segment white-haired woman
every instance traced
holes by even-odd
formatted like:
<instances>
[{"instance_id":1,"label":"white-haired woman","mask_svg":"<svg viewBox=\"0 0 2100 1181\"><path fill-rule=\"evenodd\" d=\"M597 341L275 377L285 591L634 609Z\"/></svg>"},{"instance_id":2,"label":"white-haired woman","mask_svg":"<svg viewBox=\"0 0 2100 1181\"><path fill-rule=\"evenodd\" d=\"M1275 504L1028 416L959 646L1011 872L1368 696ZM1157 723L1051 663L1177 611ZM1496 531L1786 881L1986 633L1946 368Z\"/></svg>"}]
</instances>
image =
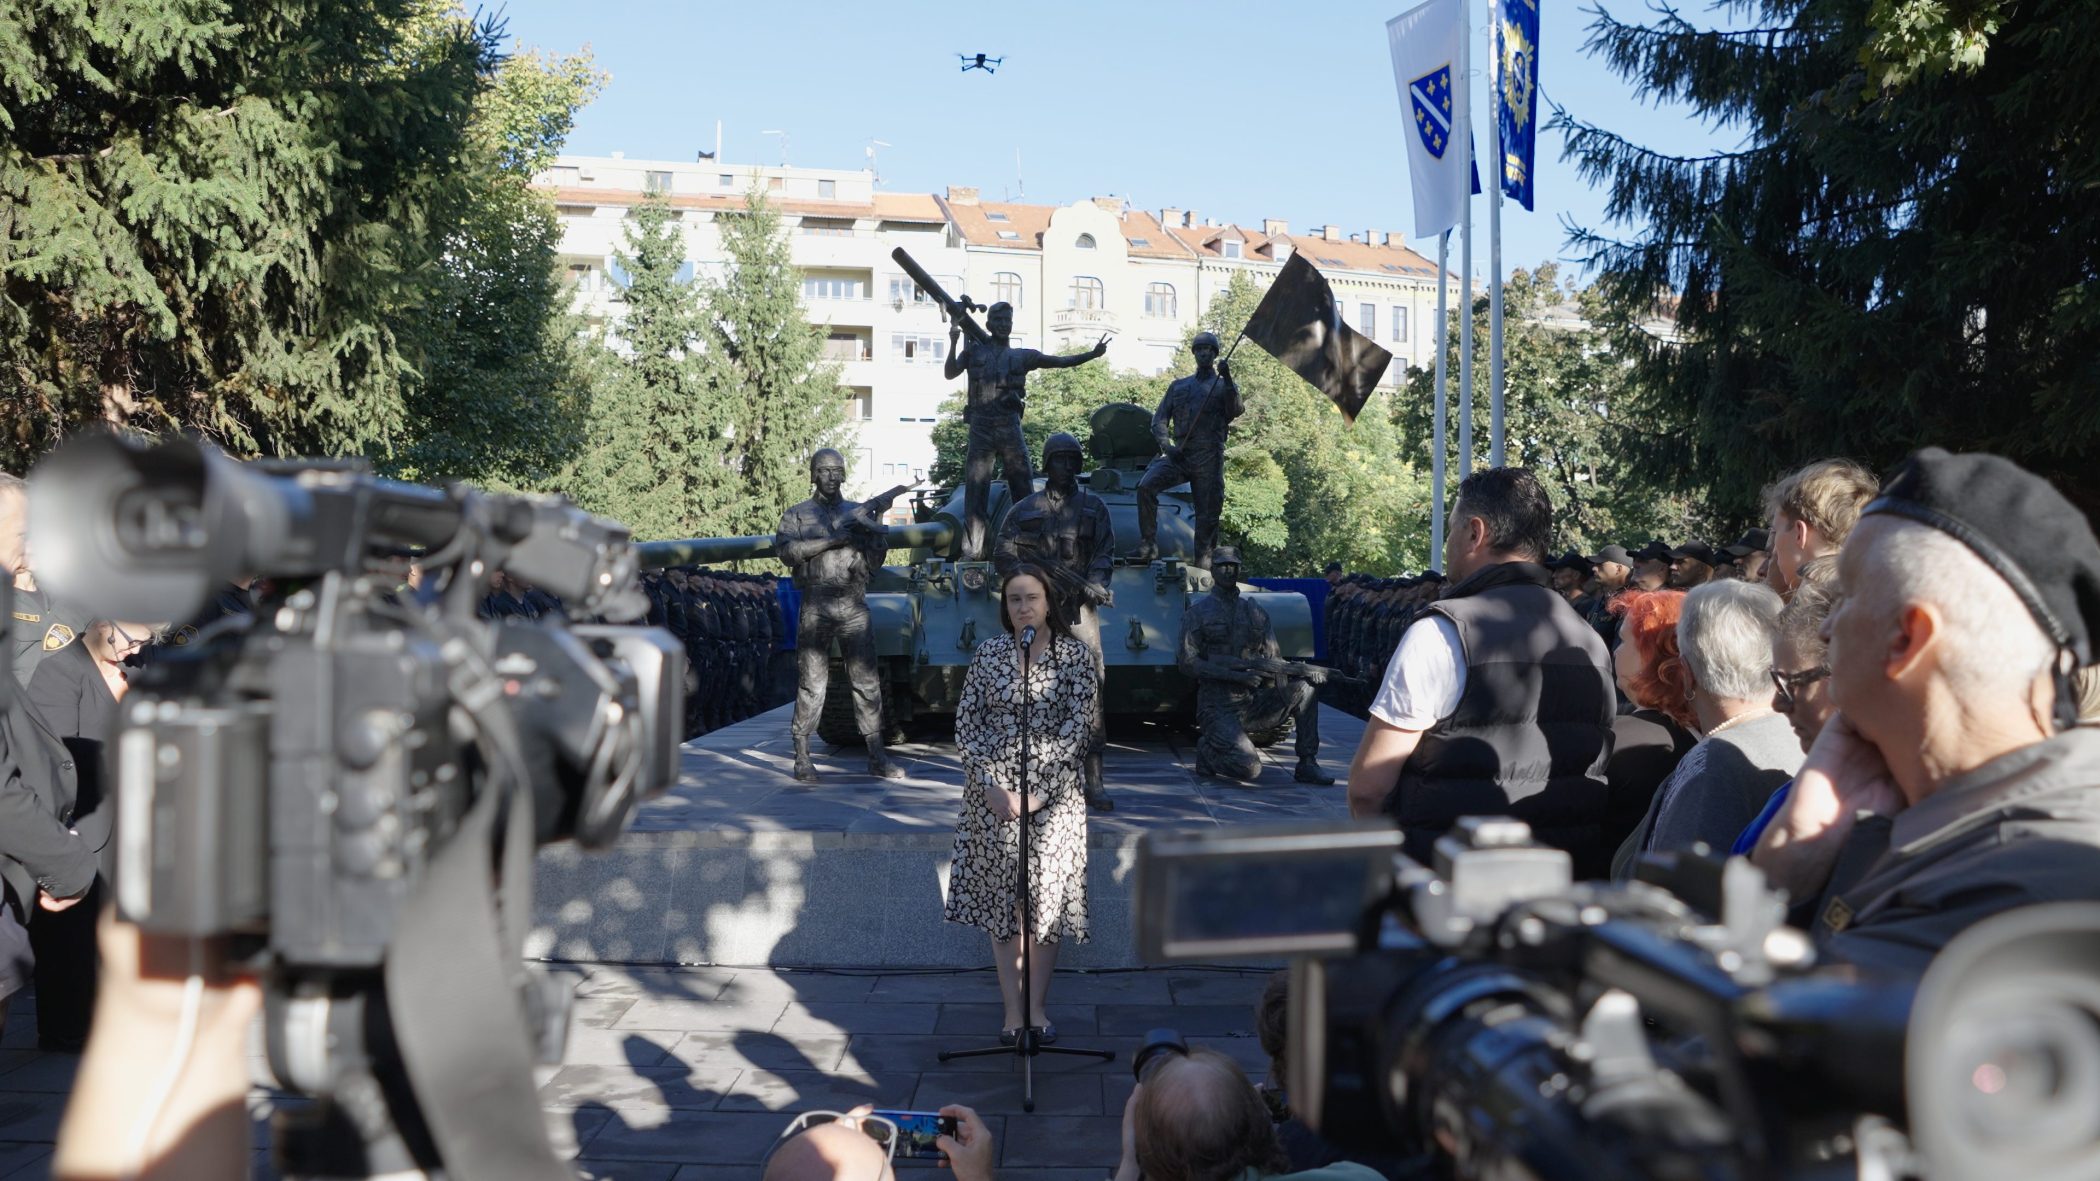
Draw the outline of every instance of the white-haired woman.
<instances>
[{"instance_id":1,"label":"white-haired woman","mask_svg":"<svg viewBox=\"0 0 2100 1181\"><path fill-rule=\"evenodd\" d=\"M1802 748L1788 719L1774 709L1773 640L1782 602L1767 586L1727 580L1696 587L1687 594L1678 623L1679 648L1692 682L1688 694L1701 738L1655 793L1646 816L1619 850L1613 864L1613 879L1626 881L1643 853L1688 850L1698 843L1725 853L1776 790L1793 776L1803 760Z\"/></svg>"}]
</instances>

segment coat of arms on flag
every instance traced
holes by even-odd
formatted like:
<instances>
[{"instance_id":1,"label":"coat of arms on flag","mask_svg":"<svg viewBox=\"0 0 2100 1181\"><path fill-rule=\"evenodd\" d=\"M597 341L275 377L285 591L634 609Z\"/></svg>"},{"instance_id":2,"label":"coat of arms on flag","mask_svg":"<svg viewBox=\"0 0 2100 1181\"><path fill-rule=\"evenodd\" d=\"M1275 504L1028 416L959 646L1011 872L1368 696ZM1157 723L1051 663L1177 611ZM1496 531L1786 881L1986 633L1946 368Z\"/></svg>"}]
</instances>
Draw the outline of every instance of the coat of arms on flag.
<instances>
[{"instance_id":1,"label":"coat of arms on flag","mask_svg":"<svg viewBox=\"0 0 2100 1181\"><path fill-rule=\"evenodd\" d=\"M1452 106L1451 66L1447 63L1409 83L1409 94L1418 134L1424 146L1435 159L1442 159L1451 134Z\"/></svg>"}]
</instances>

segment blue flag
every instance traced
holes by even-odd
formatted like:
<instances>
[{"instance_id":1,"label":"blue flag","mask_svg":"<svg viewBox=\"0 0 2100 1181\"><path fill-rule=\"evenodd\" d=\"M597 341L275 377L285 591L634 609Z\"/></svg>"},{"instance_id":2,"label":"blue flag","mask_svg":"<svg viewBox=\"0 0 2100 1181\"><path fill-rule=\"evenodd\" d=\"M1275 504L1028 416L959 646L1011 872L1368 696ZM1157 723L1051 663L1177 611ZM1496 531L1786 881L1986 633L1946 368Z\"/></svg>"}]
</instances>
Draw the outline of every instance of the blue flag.
<instances>
[{"instance_id":1,"label":"blue flag","mask_svg":"<svg viewBox=\"0 0 2100 1181\"><path fill-rule=\"evenodd\" d=\"M1502 191L1530 211L1534 206L1533 164L1536 135L1539 20L1538 0L1496 0L1498 18L1494 23L1494 48L1499 68L1499 84L1493 94L1494 117L1498 122L1502 155L1500 166Z\"/></svg>"}]
</instances>

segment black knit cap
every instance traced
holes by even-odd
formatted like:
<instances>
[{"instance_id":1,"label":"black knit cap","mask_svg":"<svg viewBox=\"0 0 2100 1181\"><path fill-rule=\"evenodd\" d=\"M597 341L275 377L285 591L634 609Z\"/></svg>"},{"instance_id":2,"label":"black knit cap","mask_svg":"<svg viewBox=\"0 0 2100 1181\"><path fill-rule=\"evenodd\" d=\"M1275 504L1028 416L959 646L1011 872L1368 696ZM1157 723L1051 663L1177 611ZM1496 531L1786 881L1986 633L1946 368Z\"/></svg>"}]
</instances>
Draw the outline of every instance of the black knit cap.
<instances>
[{"instance_id":1,"label":"black knit cap","mask_svg":"<svg viewBox=\"0 0 2100 1181\"><path fill-rule=\"evenodd\" d=\"M1861 513L1898 515L1942 531L1964 544L2010 585L2045 633L2080 666L2094 663L2094 632L2100 625L2100 544L2085 516L2046 480L1999 456L1983 453L1953 454L1934 446L1912 454ZM2068 676L2059 676L2058 713L2075 715L2076 695L2066 693Z\"/></svg>"}]
</instances>

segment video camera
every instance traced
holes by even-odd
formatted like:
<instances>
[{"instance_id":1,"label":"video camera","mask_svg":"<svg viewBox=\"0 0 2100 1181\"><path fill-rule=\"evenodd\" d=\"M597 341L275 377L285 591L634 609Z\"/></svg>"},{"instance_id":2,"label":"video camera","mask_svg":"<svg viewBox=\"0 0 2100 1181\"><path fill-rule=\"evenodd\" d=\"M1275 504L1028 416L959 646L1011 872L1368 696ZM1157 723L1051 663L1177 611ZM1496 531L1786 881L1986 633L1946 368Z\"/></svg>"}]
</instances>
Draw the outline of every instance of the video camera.
<instances>
[{"instance_id":1,"label":"video camera","mask_svg":"<svg viewBox=\"0 0 2100 1181\"><path fill-rule=\"evenodd\" d=\"M2100 1178L2100 906L2065 904L2014 911L1971 929L1942 952L1921 982L1817 965L1808 938L1785 924L1786 901L1749 862L1684 855L1648 859L1635 883L1573 882L1568 854L1536 844L1521 821L1471 817L1437 843L1434 871L1401 854L1398 831L1384 826L1295 826L1147 836L1138 849L1138 940L1154 962L1292 954L1287 1077L1292 1111L1342 1149L1417 1158L1430 1176L1538 1181L1953 1181Z\"/></svg>"},{"instance_id":2,"label":"video camera","mask_svg":"<svg viewBox=\"0 0 2100 1181\"><path fill-rule=\"evenodd\" d=\"M105 619L186 621L231 580L260 577L270 586L251 611L207 623L186 646L164 649L132 678L110 762L117 790L115 897L120 914L152 934L219 940L230 966L263 976L269 1058L280 1083L321 1101L280 1121L281 1168L290 1175L353 1176L444 1167L452 1177L561 1177L532 1100L531 1056L559 1055L567 998L520 970L535 847L559 839L603 847L625 828L639 802L675 781L684 704L684 648L661 629L549 619L484 622L476 611L499 570L556 594L578 618L635 619L644 612L628 530L557 499L393 483L352 462L237 462L195 441L141 444L100 435L71 442L45 459L31 476L30 519L38 578L56 597ZM417 586L401 587L391 572L403 552L419 554Z\"/></svg>"}]
</instances>

